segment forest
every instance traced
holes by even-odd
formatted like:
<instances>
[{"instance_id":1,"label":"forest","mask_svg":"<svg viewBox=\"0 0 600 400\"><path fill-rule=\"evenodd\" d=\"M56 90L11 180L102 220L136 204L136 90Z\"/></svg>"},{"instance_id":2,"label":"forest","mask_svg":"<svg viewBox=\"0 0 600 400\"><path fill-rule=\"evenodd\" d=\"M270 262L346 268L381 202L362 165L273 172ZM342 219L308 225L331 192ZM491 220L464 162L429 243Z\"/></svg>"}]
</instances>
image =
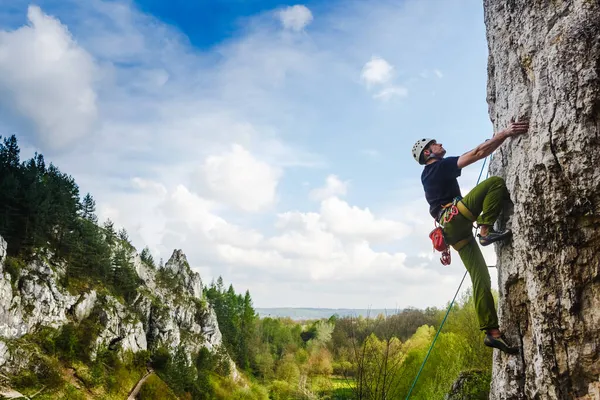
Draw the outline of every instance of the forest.
<instances>
[{"instance_id":1,"label":"forest","mask_svg":"<svg viewBox=\"0 0 600 400\"><path fill-rule=\"evenodd\" d=\"M446 307L440 308L391 310L388 315L379 314L366 317L339 317L335 314L326 319L297 321L287 318L258 318L250 292L239 293L220 278L203 287L204 298L214 308L223 338L223 348L249 384L243 391L228 378L230 368L223 360L223 354L202 350L194 356L192 365L186 364L184 354L172 354L160 348L119 356L113 351L105 350L92 360L90 350L96 325L71 323L58 328L46 328L22 338L19 345L35 345L39 350L39 368L25 371L9 378L10 386L39 399L122 398L150 365L156 373L140 388L139 399L404 399L411 387L446 312ZM135 297L141 280L123 250L113 251L115 242L123 244L120 248L133 248L125 227L116 228L111 220L97 221L95 201L90 193L82 195L74 179L38 154L22 163L16 136L3 138L0 147L0 234L8 243L5 268L16 283L21 268L42 254L62 261L67 267L62 284L74 292L91 285L101 286L127 306ZM444 399L459 376L463 376L462 398L487 399L491 376L492 350L483 345L470 292L466 291L453 305L434 348L411 393L413 399ZM64 371L83 365L86 374L78 377L86 390L76 390L64 376ZM140 253L142 260L155 269L157 264L146 247Z\"/></svg>"}]
</instances>

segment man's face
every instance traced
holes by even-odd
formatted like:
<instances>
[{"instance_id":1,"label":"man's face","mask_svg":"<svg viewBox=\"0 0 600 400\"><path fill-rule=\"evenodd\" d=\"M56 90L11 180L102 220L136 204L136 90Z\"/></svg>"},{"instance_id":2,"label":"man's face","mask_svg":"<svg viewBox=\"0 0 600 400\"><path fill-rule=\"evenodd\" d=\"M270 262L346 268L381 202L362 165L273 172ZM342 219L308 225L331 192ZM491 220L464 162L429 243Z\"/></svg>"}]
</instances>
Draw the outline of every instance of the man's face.
<instances>
[{"instance_id":1,"label":"man's face","mask_svg":"<svg viewBox=\"0 0 600 400\"><path fill-rule=\"evenodd\" d=\"M442 158L446 153L446 151L441 143L433 142L428 147L429 154L433 155L437 157Z\"/></svg>"}]
</instances>

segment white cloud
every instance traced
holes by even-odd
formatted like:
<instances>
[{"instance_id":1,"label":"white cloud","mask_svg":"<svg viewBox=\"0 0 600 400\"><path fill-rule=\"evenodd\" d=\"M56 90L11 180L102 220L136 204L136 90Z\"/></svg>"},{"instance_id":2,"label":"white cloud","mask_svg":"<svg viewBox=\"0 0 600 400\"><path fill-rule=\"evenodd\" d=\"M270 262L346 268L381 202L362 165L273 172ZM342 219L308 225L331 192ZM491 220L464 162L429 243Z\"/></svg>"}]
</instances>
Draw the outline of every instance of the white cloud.
<instances>
[{"instance_id":1,"label":"white cloud","mask_svg":"<svg viewBox=\"0 0 600 400\"><path fill-rule=\"evenodd\" d=\"M282 174L281 170L255 158L251 153L238 144L233 144L230 151L217 155L212 155L206 158L197 176L201 187L205 189L215 198L225 203L246 211L259 211L273 204L276 200L276 189Z\"/></svg>"},{"instance_id":2,"label":"white cloud","mask_svg":"<svg viewBox=\"0 0 600 400\"><path fill-rule=\"evenodd\" d=\"M386 101L390 99L395 96L404 97L408 96L408 91L406 88L398 86L394 86L396 87L390 87L383 89L377 93L373 95L373 98L378 99L382 99L380 100Z\"/></svg>"},{"instance_id":3,"label":"white cloud","mask_svg":"<svg viewBox=\"0 0 600 400\"><path fill-rule=\"evenodd\" d=\"M336 197L329 197L321 203L321 215L324 222L331 231L338 235L351 238L362 238L373 241L380 242L385 242L400 239L407 236L410 232L410 227L403 223L387 219L376 218L368 208L362 209L352 206Z\"/></svg>"},{"instance_id":4,"label":"white cloud","mask_svg":"<svg viewBox=\"0 0 600 400\"><path fill-rule=\"evenodd\" d=\"M387 101L395 96L404 97L408 96L408 89L402 85L393 84L394 67L384 59L380 57L373 56L371 60L365 64L362 70L361 78L365 83L368 89L370 89L377 84L382 88L371 97L378 100Z\"/></svg>"},{"instance_id":5,"label":"white cloud","mask_svg":"<svg viewBox=\"0 0 600 400\"><path fill-rule=\"evenodd\" d=\"M244 249L230 245L219 246L219 252L224 262L271 271L277 270L288 276L295 276L297 280L311 280L316 281L326 279L348 281L359 277L377 273L390 273L397 270L402 274L410 275L415 272L405 266L406 255L402 253L394 253L378 252L372 249L369 241L363 238L371 236L372 232L355 230L347 231L350 235L339 235L330 229L329 224L319 214L294 212L281 215L278 227L283 230L280 234L267 239L263 244L251 249Z\"/></svg>"},{"instance_id":6,"label":"white cloud","mask_svg":"<svg viewBox=\"0 0 600 400\"><path fill-rule=\"evenodd\" d=\"M147 188L165 187L159 183L137 179L136 186L140 192L138 196L128 201L122 197L114 199L118 209L109 204L104 207L103 215L110 215L118 226L126 226L132 237L142 235L152 251L160 252L162 257L169 257L171 248L184 248L192 265L199 259L204 259L216 266L280 275L282 279L289 279L304 282L328 279L347 281L372 274L389 273L399 274L409 281L414 274L421 274L418 269L408 268L405 264L407 255L402 252L384 252L375 250L370 246L379 241L396 239L405 235L406 227L400 222L377 218L369 211L353 207L334 197L323 201L321 213L311 212L289 211L277 215L272 236L267 236L254 229L235 224L218 215L219 205L192 192L184 185L178 184L165 196ZM140 210L140 204L150 204L150 209ZM153 215L152 220L141 220L142 215Z\"/></svg>"},{"instance_id":7,"label":"white cloud","mask_svg":"<svg viewBox=\"0 0 600 400\"><path fill-rule=\"evenodd\" d=\"M158 195L162 197L167 194L167 190L163 184L152 181L138 177L134 177L131 181L133 186L138 189L144 190Z\"/></svg>"},{"instance_id":8,"label":"white cloud","mask_svg":"<svg viewBox=\"0 0 600 400\"><path fill-rule=\"evenodd\" d=\"M443 76L442 72L437 69L433 69L435 70L433 71L435 75L439 78L442 78Z\"/></svg>"},{"instance_id":9,"label":"white cloud","mask_svg":"<svg viewBox=\"0 0 600 400\"><path fill-rule=\"evenodd\" d=\"M94 86L97 69L93 57L74 40L66 27L56 19L43 13L39 6L28 6L27 16L29 24L14 31L0 31L0 101L7 107L11 108L32 125L46 147L53 149L62 149L73 144L82 136L90 133L98 115L97 96Z\"/></svg>"},{"instance_id":10,"label":"white cloud","mask_svg":"<svg viewBox=\"0 0 600 400\"><path fill-rule=\"evenodd\" d=\"M283 25L286 29L290 29L295 31L299 31L303 29L313 20L313 16L310 10L306 6L302 5L293 5L295 6L290 6L280 11L279 11L278 15Z\"/></svg>"},{"instance_id":11,"label":"white cloud","mask_svg":"<svg viewBox=\"0 0 600 400\"><path fill-rule=\"evenodd\" d=\"M361 73L361 78L365 81L368 86L387 83L392 78L393 66L384 59L380 57L374 56L364 66Z\"/></svg>"},{"instance_id":12,"label":"white cloud","mask_svg":"<svg viewBox=\"0 0 600 400\"><path fill-rule=\"evenodd\" d=\"M342 196L346 194L349 182L347 181L343 182L335 175L329 175L326 179L325 186L311 190L309 194L310 199L320 201L328 198L334 196L342 195Z\"/></svg>"}]
</instances>

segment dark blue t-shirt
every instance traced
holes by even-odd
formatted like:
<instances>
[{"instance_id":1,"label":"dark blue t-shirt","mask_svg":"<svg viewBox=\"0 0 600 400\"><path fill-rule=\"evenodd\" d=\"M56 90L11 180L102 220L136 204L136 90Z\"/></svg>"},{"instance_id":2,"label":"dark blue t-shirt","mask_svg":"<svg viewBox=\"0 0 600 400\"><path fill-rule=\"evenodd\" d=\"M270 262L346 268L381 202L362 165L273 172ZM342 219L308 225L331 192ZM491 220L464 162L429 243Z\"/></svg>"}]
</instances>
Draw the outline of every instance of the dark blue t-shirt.
<instances>
[{"instance_id":1,"label":"dark blue t-shirt","mask_svg":"<svg viewBox=\"0 0 600 400\"><path fill-rule=\"evenodd\" d=\"M424 188L426 199L430 206L429 213L435 218L437 217L442 205L452 202L455 197L462 197L458 183L456 178L461 175L461 169L457 167L458 156L444 158L431 164L425 166L421 176L421 180Z\"/></svg>"}]
</instances>

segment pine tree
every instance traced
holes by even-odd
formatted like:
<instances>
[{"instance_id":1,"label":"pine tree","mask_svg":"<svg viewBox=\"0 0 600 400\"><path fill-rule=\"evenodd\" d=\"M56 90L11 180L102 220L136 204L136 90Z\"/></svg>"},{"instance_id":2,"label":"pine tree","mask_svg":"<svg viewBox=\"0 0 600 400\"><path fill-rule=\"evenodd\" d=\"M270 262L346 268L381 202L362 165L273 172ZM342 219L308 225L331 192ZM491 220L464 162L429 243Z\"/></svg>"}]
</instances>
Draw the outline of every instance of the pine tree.
<instances>
[{"instance_id":1,"label":"pine tree","mask_svg":"<svg viewBox=\"0 0 600 400\"><path fill-rule=\"evenodd\" d=\"M114 224L110 218L108 218L104 223L104 233L108 244L112 245L116 242L115 241L117 234L114 227Z\"/></svg>"},{"instance_id":2,"label":"pine tree","mask_svg":"<svg viewBox=\"0 0 600 400\"><path fill-rule=\"evenodd\" d=\"M150 252L149 248L146 245L142 251L140 255L141 260L148 265L153 268L155 268L155 265L153 257Z\"/></svg>"},{"instance_id":3,"label":"pine tree","mask_svg":"<svg viewBox=\"0 0 600 400\"><path fill-rule=\"evenodd\" d=\"M252 300L249 292L247 289L242 302L242 306L239 331L238 355L240 366L244 369L249 369L251 362L254 358L252 353L250 343L251 345L252 339L256 334L255 325L257 317L254 309L252 305Z\"/></svg>"},{"instance_id":4,"label":"pine tree","mask_svg":"<svg viewBox=\"0 0 600 400\"><path fill-rule=\"evenodd\" d=\"M8 243L8 253L14 255L18 253L19 249L19 219L22 215L21 204L22 191L21 184L21 172L19 167L20 151L15 136L6 137L0 145L0 233Z\"/></svg>"},{"instance_id":5,"label":"pine tree","mask_svg":"<svg viewBox=\"0 0 600 400\"><path fill-rule=\"evenodd\" d=\"M14 134L9 137L4 139L4 145L0 149L0 158L2 159L2 163L5 168L15 170L19 168L20 160L20 151L17 140Z\"/></svg>"},{"instance_id":6,"label":"pine tree","mask_svg":"<svg viewBox=\"0 0 600 400\"><path fill-rule=\"evenodd\" d=\"M95 215L96 209L96 204L93 198L89 192L83 199L81 207L82 209L82 217L94 223L98 223L97 216Z\"/></svg>"},{"instance_id":7,"label":"pine tree","mask_svg":"<svg viewBox=\"0 0 600 400\"><path fill-rule=\"evenodd\" d=\"M121 228L118 233L118 238L122 241L128 244L130 244L129 237L127 232L125 228Z\"/></svg>"}]
</instances>

